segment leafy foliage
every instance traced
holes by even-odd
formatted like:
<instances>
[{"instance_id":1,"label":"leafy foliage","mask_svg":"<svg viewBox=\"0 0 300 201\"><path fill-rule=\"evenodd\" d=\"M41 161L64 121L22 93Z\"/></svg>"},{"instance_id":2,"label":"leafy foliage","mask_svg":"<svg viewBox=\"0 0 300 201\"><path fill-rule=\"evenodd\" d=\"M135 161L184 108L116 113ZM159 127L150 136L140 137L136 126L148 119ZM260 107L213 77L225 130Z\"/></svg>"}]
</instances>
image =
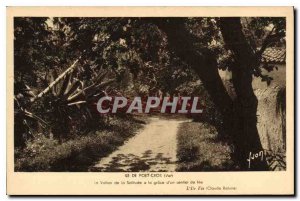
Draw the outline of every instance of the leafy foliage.
<instances>
[{"instance_id":1,"label":"leafy foliage","mask_svg":"<svg viewBox=\"0 0 300 201\"><path fill-rule=\"evenodd\" d=\"M45 137L63 142L71 139L78 135L83 135L103 124L105 117L95 112L95 104L100 97L110 94L132 97L138 95L142 96L155 95L159 92L171 95L197 95L203 97L203 102L207 107L207 118L215 119L215 106L196 72L181 58L171 49L167 35L154 21L171 22L179 19L167 18L98 18L58 17L50 18L38 17L15 17L14 22L14 39L15 83L14 87L15 103L15 143L17 147L23 147L27 142L43 133ZM190 33L194 51L202 55L208 55L216 60L216 68L231 71L235 61L234 55L222 38L219 18L179 18L184 24L183 29ZM285 40L285 18L242 18L243 31L256 57L253 62L253 75L261 77L262 81L271 82L272 78L262 74L261 68L263 67L272 71L274 67L261 64L261 55L268 46L284 46Z\"/></svg>"}]
</instances>

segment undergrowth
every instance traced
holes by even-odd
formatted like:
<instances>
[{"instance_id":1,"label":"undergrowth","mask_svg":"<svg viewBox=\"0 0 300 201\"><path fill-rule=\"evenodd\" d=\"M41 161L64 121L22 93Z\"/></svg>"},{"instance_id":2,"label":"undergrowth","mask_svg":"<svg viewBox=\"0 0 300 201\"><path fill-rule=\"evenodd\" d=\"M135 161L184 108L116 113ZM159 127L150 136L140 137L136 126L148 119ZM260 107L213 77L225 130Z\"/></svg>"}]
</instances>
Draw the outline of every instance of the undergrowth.
<instances>
[{"instance_id":1,"label":"undergrowth","mask_svg":"<svg viewBox=\"0 0 300 201\"><path fill-rule=\"evenodd\" d=\"M115 117L110 121L109 126L100 130L93 132L91 132L85 136L79 136L66 142L60 144L57 140L46 138L41 133L35 140L27 142L26 148L23 150L16 150L15 159L15 171L30 171L34 172L39 171L87 171L88 167L101 158L106 156L113 151L119 146L123 144L127 139L134 135L137 130L142 127L143 122L137 120L133 118L119 118Z\"/></svg>"}]
</instances>

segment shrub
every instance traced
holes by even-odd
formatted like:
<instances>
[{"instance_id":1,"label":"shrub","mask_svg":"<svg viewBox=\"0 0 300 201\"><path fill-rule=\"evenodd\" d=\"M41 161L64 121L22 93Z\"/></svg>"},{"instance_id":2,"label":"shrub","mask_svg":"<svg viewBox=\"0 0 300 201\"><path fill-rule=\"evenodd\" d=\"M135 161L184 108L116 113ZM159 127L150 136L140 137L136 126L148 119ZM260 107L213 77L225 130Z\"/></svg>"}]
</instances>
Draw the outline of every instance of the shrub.
<instances>
[{"instance_id":1,"label":"shrub","mask_svg":"<svg viewBox=\"0 0 300 201\"><path fill-rule=\"evenodd\" d=\"M18 171L86 171L90 165L94 162L114 151L117 147L123 144L125 140L134 135L135 131L142 127L140 123L132 118L113 118L108 130L102 130L91 132L85 136L80 136L66 142L59 144L57 140L52 140L41 135L32 141L28 142L26 147L22 153L15 159L15 170Z\"/></svg>"}]
</instances>

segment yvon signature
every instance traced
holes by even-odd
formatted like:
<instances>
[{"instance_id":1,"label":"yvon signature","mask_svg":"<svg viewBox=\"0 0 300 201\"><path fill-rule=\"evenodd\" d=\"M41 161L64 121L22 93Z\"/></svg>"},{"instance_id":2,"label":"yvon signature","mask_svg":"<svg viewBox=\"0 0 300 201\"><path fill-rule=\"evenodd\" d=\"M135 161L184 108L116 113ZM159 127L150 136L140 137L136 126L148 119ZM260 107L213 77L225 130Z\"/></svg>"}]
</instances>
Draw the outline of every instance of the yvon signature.
<instances>
[{"instance_id":1,"label":"yvon signature","mask_svg":"<svg viewBox=\"0 0 300 201\"><path fill-rule=\"evenodd\" d=\"M248 167L250 170L251 166L251 161L259 160L263 161L265 156L265 152L263 150L261 151L260 151L256 153L249 152L249 158L247 159L248 163Z\"/></svg>"}]
</instances>

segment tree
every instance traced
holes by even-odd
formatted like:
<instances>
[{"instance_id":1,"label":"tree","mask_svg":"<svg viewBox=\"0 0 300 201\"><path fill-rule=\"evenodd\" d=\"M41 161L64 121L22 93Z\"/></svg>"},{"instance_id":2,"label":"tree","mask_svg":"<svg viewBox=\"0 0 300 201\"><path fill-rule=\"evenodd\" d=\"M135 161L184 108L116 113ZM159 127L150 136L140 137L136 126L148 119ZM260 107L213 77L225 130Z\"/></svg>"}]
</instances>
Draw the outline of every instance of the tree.
<instances>
[{"instance_id":1,"label":"tree","mask_svg":"<svg viewBox=\"0 0 300 201\"><path fill-rule=\"evenodd\" d=\"M261 48L257 50L250 46L249 42L244 34L240 18L220 18L219 25L225 47L229 49L231 54L231 62L229 65L233 78L233 85L236 92L236 97L230 97L224 87L218 72L217 55L210 49L199 45L199 38L193 34L186 27L185 23L186 19L182 18L175 18L166 20L161 18L155 18L151 20L162 30L166 33L169 45L172 50L197 73L215 105L222 115L223 119L223 128L225 133L229 135L235 147L235 159L239 162L242 169L247 169L248 165L247 160L249 156L250 152L256 153L262 150L262 147L256 126L257 120L256 116L257 106L257 100L252 88L252 74L263 77L259 68L261 56L266 47L273 43L282 39L285 33L282 25L283 19L277 21L280 26L273 29L261 43ZM267 166L266 161L256 163L251 166L252 170L266 170ZM270 25L270 19L262 19L266 24ZM263 29L262 24L258 28ZM276 23L272 24L275 28Z\"/></svg>"},{"instance_id":2,"label":"tree","mask_svg":"<svg viewBox=\"0 0 300 201\"><path fill-rule=\"evenodd\" d=\"M279 18L50 18L15 18L15 71L18 79L32 87L37 87L39 92L49 92L51 87L47 88L48 82L41 86L36 76L45 81L50 71L54 71L61 75L73 62L79 58L75 76L84 86L98 86L95 81L105 72L105 78L109 83L109 87L121 92L128 96L140 94L150 94L158 90L168 93L185 92L192 92L202 93L204 87L221 116L219 132L223 138L229 138L235 146L235 158L244 170L248 168L247 160L250 152L255 153L262 150L256 125L257 99L254 94L251 83L253 75L260 77L269 84L272 78L262 74L261 68L273 69L269 66L261 66L261 59L264 51L269 45L278 46L284 44L285 28L285 18ZM218 73L219 68L228 70L232 72L232 79L235 95L229 95ZM252 170L267 170L266 162L252 163ZM81 87L75 91L79 98L86 87ZM63 84L68 82L65 75L61 80ZM68 100L68 96L59 96L61 100ZM70 102L62 101L63 105L68 105ZM185 89L193 86L193 91ZM85 98L80 103L89 102ZM14 86L25 86L23 83ZM111 85L110 80L116 81ZM58 80L53 86L57 87ZM44 93L40 96L44 98ZM49 27L52 22L53 26Z\"/></svg>"}]
</instances>

